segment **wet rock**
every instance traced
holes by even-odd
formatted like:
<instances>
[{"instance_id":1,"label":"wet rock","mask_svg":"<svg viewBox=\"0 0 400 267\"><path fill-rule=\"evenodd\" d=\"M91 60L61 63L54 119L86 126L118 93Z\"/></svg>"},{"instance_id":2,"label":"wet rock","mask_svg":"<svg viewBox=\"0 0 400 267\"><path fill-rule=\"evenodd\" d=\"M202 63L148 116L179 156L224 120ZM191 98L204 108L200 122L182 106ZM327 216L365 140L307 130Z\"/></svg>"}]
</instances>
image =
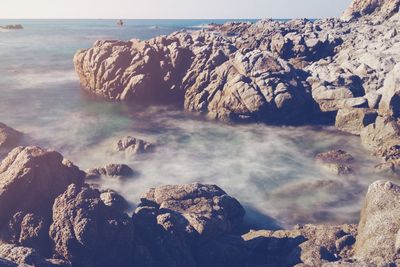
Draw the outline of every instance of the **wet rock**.
<instances>
[{"instance_id":1,"label":"wet rock","mask_svg":"<svg viewBox=\"0 0 400 267\"><path fill-rule=\"evenodd\" d=\"M0 153L5 154L9 152L9 151L17 146L22 136L22 133L13 129L2 123L0 123Z\"/></svg>"},{"instance_id":2,"label":"wet rock","mask_svg":"<svg viewBox=\"0 0 400 267\"><path fill-rule=\"evenodd\" d=\"M400 229L399 219L399 208L400 202L398 201L400 193L400 187L390 182L383 181L379 181L372 184L369 188L364 203L358 228L358 233L354 251L357 259L363 260L381 266L393 263L400 263L400 260L397 252L399 248L398 233Z\"/></svg>"},{"instance_id":3,"label":"wet rock","mask_svg":"<svg viewBox=\"0 0 400 267\"><path fill-rule=\"evenodd\" d=\"M357 135L360 135L362 129L367 126L375 122L375 120L378 115L376 111L369 109L356 108L354 109L340 109L337 114L336 118L335 127L340 130L346 132Z\"/></svg>"},{"instance_id":4,"label":"wet rock","mask_svg":"<svg viewBox=\"0 0 400 267\"><path fill-rule=\"evenodd\" d=\"M342 150L335 150L327 152L318 154L315 158L318 164L322 165L324 168L337 175L345 175L352 174L353 172L351 165L354 161L354 160L353 156L346 152Z\"/></svg>"},{"instance_id":5,"label":"wet rock","mask_svg":"<svg viewBox=\"0 0 400 267\"><path fill-rule=\"evenodd\" d=\"M150 143L140 139L129 136L126 137L118 141L116 148L117 151L123 151L131 155L145 153L154 151L154 145Z\"/></svg>"},{"instance_id":6,"label":"wet rock","mask_svg":"<svg viewBox=\"0 0 400 267\"><path fill-rule=\"evenodd\" d=\"M104 167L97 168L88 170L86 173L86 179L90 180L93 179L97 179L101 177L101 176L116 177L127 177L134 176L135 174L134 170L129 167L128 165L124 164L109 164Z\"/></svg>"},{"instance_id":7,"label":"wet rock","mask_svg":"<svg viewBox=\"0 0 400 267\"><path fill-rule=\"evenodd\" d=\"M36 147L18 147L11 151L9 155L0 163L0 225L2 226L6 223L18 212L33 213L39 216L47 217L51 217L51 210L54 199L66 189L70 184L74 183L79 185L83 183L84 175L79 169L70 162L66 160L58 153L54 151L49 151Z\"/></svg>"},{"instance_id":8,"label":"wet rock","mask_svg":"<svg viewBox=\"0 0 400 267\"><path fill-rule=\"evenodd\" d=\"M352 242L347 242L346 246L338 248L336 244L345 237L349 239L356 236L357 231L355 225L330 226L308 225L298 226L292 230L265 231L267 230L252 231L242 236L246 242L249 249L249 253L248 260L251 266L294 266L298 264L303 264L306 266L321 266L325 263L334 262L351 255Z\"/></svg>"},{"instance_id":9,"label":"wet rock","mask_svg":"<svg viewBox=\"0 0 400 267\"><path fill-rule=\"evenodd\" d=\"M126 210L128 207L128 203L123 196L122 196L116 192L111 190L106 190L102 192L101 191L100 197L104 204L114 209L122 212Z\"/></svg>"},{"instance_id":10,"label":"wet rock","mask_svg":"<svg viewBox=\"0 0 400 267\"><path fill-rule=\"evenodd\" d=\"M73 265L86 266L131 266L133 262L133 239L134 229L130 218L125 214L118 211L104 204L100 197L100 191L86 187L80 188L75 185L70 185L66 191L55 200L53 208L53 222L50 228L49 234L53 243L54 255L58 258L64 259L68 261Z\"/></svg>"}]
</instances>

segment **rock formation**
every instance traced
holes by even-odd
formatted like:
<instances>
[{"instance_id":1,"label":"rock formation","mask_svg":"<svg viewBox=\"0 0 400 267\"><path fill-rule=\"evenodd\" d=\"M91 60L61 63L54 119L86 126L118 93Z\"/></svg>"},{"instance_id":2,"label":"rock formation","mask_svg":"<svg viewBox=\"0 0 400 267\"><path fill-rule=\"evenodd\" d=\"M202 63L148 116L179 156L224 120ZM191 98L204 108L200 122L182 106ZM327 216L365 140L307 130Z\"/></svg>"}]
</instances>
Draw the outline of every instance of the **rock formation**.
<instances>
[{"instance_id":1,"label":"rock formation","mask_svg":"<svg viewBox=\"0 0 400 267\"><path fill-rule=\"evenodd\" d=\"M399 0L354 0L344 13L341 18L344 20L349 20L371 14L377 15L384 18L388 18L397 12L399 12L400 2Z\"/></svg>"},{"instance_id":2,"label":"rock formation","mask_svg":"<svg viewBox=\"0 0 400 267\"><path fill-rule=\"evenodd\" d=\"M145 153L154 151L154 145L144 140L136 138L129 136L127 136L117 142L116 147L116 151L122 151L128 154L129 155L133 155Z\"/></svg>"},{"instance_id":3,"label":"rock formation","mask_svg":"<svg viewBox=\"0 0 400 267\"><path fill-rule=\"evenodd\" d=\"M13 129L2 123L0 123L0 157L4 154L8 153L9 151L17 146L22 136L22 133Z\"/></svg>"}]
</instances>

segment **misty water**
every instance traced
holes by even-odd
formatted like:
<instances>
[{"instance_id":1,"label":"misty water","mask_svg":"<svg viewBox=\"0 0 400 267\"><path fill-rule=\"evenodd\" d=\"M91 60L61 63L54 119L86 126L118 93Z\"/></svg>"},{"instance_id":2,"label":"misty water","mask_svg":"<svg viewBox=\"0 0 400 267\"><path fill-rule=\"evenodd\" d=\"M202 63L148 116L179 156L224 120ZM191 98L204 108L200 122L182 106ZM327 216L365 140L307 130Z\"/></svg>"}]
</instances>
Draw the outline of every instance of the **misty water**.
<instances>
[{"instance_id":1,"label":"misty water","mask_svg":"<svg viewBox=\"0 0 400 267\"><path fill-rule=\"evenodd\" d=\"M360 207L364 193L370 183L380 178L373 174L373 167L379 162L360 147L360 138L337 132L331 127L273 127L259 124L249 125L229 125L208 120L172 107L160 107L134 108L122 103L112 103L94 98L81 90L78 79L73 70L72 58L77 49L89 47L98 39L125 39L138 38L145 39L183 29L192 30L211 21L181 20L172 21L154 20L136 20L126 21L126 27L120 28L111 20L58 20L14 21L0 20L0 25L22 23L26 29L19 31L0 31L0 121L25 133L24 142L59 151L83 170L111 163L126 163L139 174L135 177L123 180L103 178L100 187L118 190L132 205L132 210L142 194L153 186L196 182L217 184L229 194L237 198L246 208L248 221L258 227L289 227L297 223L352 223L358 221ZM334 176L316 164L313 156L331 149L343 149L353 154L357 161L357 175L346 177ZM157 148L155 153L132 157L114 151L115 142L128 135L155 142Z\"/></svg>"}]
</instances>

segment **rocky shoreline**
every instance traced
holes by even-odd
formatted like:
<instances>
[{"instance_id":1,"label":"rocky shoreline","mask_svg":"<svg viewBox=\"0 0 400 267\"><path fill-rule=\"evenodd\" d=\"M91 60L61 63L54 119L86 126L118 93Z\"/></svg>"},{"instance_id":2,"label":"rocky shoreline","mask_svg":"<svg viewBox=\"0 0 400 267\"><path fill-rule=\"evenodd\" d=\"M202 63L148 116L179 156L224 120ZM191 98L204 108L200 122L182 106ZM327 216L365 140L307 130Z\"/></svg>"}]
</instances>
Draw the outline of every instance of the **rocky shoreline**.
<instances>
[{"instance_id":1,"label":"rocky shoreline","mask_svg":"<svg viewBox=\"0 0 400 267\"><path fill-rule=\"evenodd\" d=\"M220 120L240 122L263 122L280 125L293 124L311 124L326 123L335 125L339 130L360 136L365 147L377 156L383 156L400 143L398 118L400 113L397 109L399 105L400 35L397 30L400 22L399 1L355 1L346 11L341 19L329 19L313 21L297 20L286 22L263 20L256 23L229 23L194 32L183 31L145 41L135 40L127 41L98 41L92 48L78 51L73 60L83 88L107 99L129 102L134 105L167 103Z\"/></svg>"},{"instance_id":2,"label":"rocky shoreline","mask_svg":"<svg viewBox=\"0 0 400 267\"><path fill-rule=\"evenodd\" d=\"M125 213L126 206L123 197L114 191L94 189L85 178L86 174L58 153L37 147L17 147L0 163L0 266L378 266L387 266L400 263L397 251L397 233L400 227L398 218L400 187L390 182L378 181L370 186L364 202L359 225L299 225L291 230L251 230L242 223L246 211L239 202L216 185L202 184L171 185L153 188L144 193L132 216ZM319 155L320 160L350 161L350 157L341 152Z\"/></svg>"},{"instance_id":3,"label":"rocky shoreline","mask_svg":"<svg viewBox=\"0 0 400 267\"><path fill-rule=\"evenodd\" d=\"M230 23L192 32L179 32L145 41L97 41L93 48L78 51L73 60L83 88L107 99L127 102L133 105L146 104L172 104L217 120L240 122L259 122L282 125L330 123L340 130L360 136L364 146L385 162L376 168L396 177L400 163L400 35L397 31L400 22L400 0L354 0L341 19L311 20L295 20L284 22L264 20L255 23ZM97 189L93 182L100 177L129 177L136 173L124 164L110 164L84 172L57 152L33 146L21 146L22 133L0 122L0 171L0 266L147 266L151 267L208 266L400 266L399 242L400 220L400 187L389 181L378 181L371 184L365 197L358 225L299 225L290 230L253 230L244 224L243 219L246 212L241 203L216 185L195 183L145 189L135 211L127 214L127 201L115 191ZM344 151L336 150L316 155L317 162L339 176L353 174L353 157ZM156 145L128 136L118 141L115 147L116 154L157 153Z\"/></svg>"}]
</instances>

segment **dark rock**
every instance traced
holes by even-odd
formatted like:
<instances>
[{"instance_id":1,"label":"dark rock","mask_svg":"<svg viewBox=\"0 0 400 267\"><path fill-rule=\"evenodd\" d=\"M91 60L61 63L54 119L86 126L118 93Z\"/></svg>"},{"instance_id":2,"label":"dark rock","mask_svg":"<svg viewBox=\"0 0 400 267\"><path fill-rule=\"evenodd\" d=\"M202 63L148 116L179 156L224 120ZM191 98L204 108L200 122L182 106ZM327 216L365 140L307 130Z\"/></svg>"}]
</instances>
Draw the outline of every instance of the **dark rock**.
<instances>
[{"instance_id":1,"label":"dark rock","mask_svg":"<svg viewBox=\"0 0 400 267\"><path fill-rule=\"evenodd\" d=\"M104 167L97 168L88 170L86 173L86 179L90 180L93 179L97 179L101 177L101 176L116 177L127 177L134 176L135 174L134 170L129 167L128 165L124 164L109 164Z\"/></svg>"},{"instance_id":2,"label":"dark rock","mask_svg":"<svg viewBox=\"0 0 400 267\"><path fill-rule=\"evenodd\" d=\"M105 205L101 199L99 191L87 187L80 188L75 185L70 185L66 191L55 200L53 208L53 222L50 228L49 234L53 244L55 257L70 261L73 266L77 265L82 266L131 266L133 262L133 226L130 218L125 214Z\"/></svg>"},{"instance_id":3,"label":"dark rock","mask_svg":"<svg viewBox=\"0 0 400 267\"><path fill-rule=\"evenodd\" d=\"M114 209L122 212L126 210L128 207L128 203L123 196L119 195L117 192L110 190L106 190L101 192L100 197L104 204Z\"/></svg>"},{"instance_id":4,"label":"dark rock","mask_svg":"<svg viewBox=\"0 0 400 267\"><path fill-rule=\"evenodd\" d=\"M133 155L138 154L155 151L154 150L154 145L150 143L143 140L128 136L118 141L116 148L117 151L124 151L129 154Z\"/></svg>"},{"instance_id":5,"label":"dark rock","mask_svg":"<svg viewBox=\"0 0 400 267\"><path fill-rule=\"evenodd\" d=\"M57 152L44 150L38 147L17 147L0 163L0 224L1 226L8 222L17 212L32 213L46 218L51 216L51 210L54 199L66 189L70 184L75 183L79 185L83 183L84 173L82 172L70 162L66 160Z\"/></svg>"}]
</instances>

